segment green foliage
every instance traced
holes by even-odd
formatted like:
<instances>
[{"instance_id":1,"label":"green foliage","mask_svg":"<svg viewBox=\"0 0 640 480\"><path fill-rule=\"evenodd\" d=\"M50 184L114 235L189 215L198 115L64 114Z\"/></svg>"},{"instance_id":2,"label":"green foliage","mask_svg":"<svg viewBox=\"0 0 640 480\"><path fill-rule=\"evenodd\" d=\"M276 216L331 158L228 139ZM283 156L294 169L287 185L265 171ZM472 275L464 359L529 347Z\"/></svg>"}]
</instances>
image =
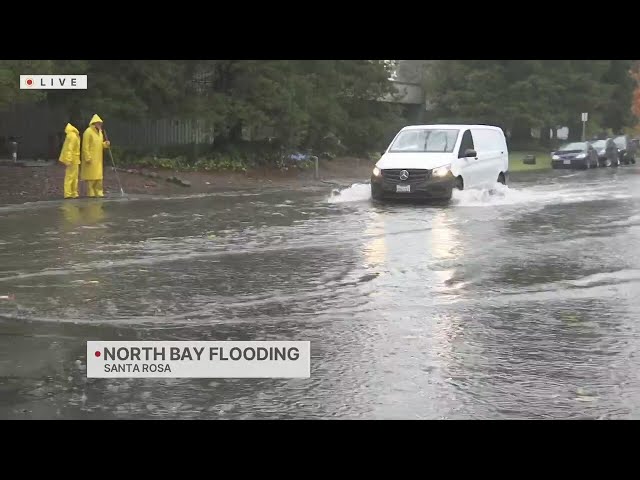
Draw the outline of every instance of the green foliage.
<instances>
[{"instance_id":1,"label":"green foliage","mask_svg":"<svg viewBox=\"0 0 640 480\"><path fill-rule=\"evenodd\" d=\"M362 152L374 145L386 140L385 133L389 123L398 122L399 112L395 106L376 101L394 90L388 81L390 65L386 62L373 60L142 60L89 60L85 61L55 61L55 69L88 75L89 89L85 91L56 91L49 94L50 103L66 108L70 115L86 118L97 112L105 118L180 118L202 120L207 130L215 133L215 145L225 152L229 146L243 143L243 133L248 133L252 141L273 138L275 146L287 150L309 149L336 154L348 152Z\"/></svg>"},{"instance_id":2,"label":"green foliage","mask_svg":"<svg viewBox=\"0 0 640 480\"><path fill-rule=\"evenodd\" d=\"M430 61L423 76L423 81L430 100L434 105L433 115L439 121L452 121L470 123L491 123L509 130L518 138L523 131L527 137L530 128L542 128L569 126L574 136L581 134L580 113L589 111L590 121L617 130L631 123L630 109L633 81L629 73L631 61L613 60L498 60Z\"/></svg>"},{"instance_id":3,"label":"green foliage","mask_svg":"<svg viewBox=\"0 0 640 480\"><path fill-rule=\"evenodd\" d=\"M216 158L202 158L197 160L193 166L193 169L199 171L222 171L245 172L247 171L247 162L243 159L226 155L222 155Z\"/></svg>"},{"instance_id":4,"label":"green foliage","mask_svg":"<svg viewBox=\"0 0 640 480\"><path fill-rule=\"evenodd\" d=\"M46 91L42 90L20 90L20 75L35 75L48 74L54 62L48 60L0 60L0 108L4 109L13 104L19 103L36 102L45 98Z\"/></svg>"},{"instance_id":5,"label":"green foliage","mask_svg":"<svg viewBox=\"0 0 640 480\"><path fill-rule=\"evenodd\" d=\"M52 104L66 107L71 115L90 118L93 113L99 112L102 117L141 118L148 116L158 116L163 118L181 113L181 104L185 97L185 67L183 61L158 60L148 61L114 60L65 60L53 62L54 73L63 74L88 74L88 89L83 91L73 90L61 90L48 92L48 99Z\"/></svg>"},{"instance_id":6,"label":"green foliage","mask_svg":"<svg viewBox=\"0 0 640 480\"><path fill-rule=\"evenodd\" d=\"M153 168L171 170L179 172L192 171L222 171L245 172L255 164L238 155L223 154L207 157L201 157L194 161L190 161L189 157L185 155L171 156L158 156L144 155L132 150L122 150L117 153L119 159L116 163L120 166L147 168Z\"/></svg>"},{"instance_id":7,"label":"green foliage","mask_svg":"<svg viewBox=\"0 0 640 480\"><path fill-rule=\"evenodd\" d=\"M603 77L604 81L611 86L611 92L604 106L603 122L612 129L615 133L619 133L626 127L632 125L634 121L631 108L633 101L633 93L635 86L635 82L633 77L630 73L632 66L632 62L628 60L612 60L608 69Z\"/></svg>"},{"instance_id":8,"label":"green foliage","mask_svg":"<svg viewBox=\"0 0 640 480\"><path fill-rule=\"evenodd\" d=\"M20 102L42 100L45 94L49 104L63 108L80 128L94 112L106 118L137 119L173 119L198 120L213 137L213 144L169 146L145 152L113 152L117 162L135 162L147 155L162 168L226 170L241 171L253 165L276 165L283 169L293 168L284 158L292 152L311 152L324 158L342 155L362 155L383 149L397 129L407 123L400 106L378 100L394 92L394 86L388 80L394 70L399 81L421 82L433 107L429 112L429 121L465 123L490 123L508 130L514 143L528 146L530 129L569 126L573 137L581 134L580 112L590 112L588 134L600 128L618 131L632 123L630 108L634 83L629 73L633 64L627 60L426 60L392 61L370 60L85 60L28 61L0 61L0 108ZM19 89L18 76L27 73L88 74L88 90L27 91Z\"/></svg>"}]
</instances>

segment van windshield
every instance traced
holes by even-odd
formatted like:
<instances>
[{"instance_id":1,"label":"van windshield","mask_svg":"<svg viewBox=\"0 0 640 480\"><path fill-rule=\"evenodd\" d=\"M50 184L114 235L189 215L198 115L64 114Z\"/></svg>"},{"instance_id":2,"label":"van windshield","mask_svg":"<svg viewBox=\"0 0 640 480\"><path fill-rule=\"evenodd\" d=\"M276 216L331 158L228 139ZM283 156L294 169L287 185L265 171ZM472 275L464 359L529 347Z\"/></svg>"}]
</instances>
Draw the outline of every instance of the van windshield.
<instances>
[{"instance_id":1,"label":"van windshield","mask_svg":"<svg viewBox=\"0 0 640 480\"><path fill-rule=\"evenodd\" d=\"M413 129L403 131L399 134L389 150L391 152L453 152L459 132L459 130L453 129Z\"/></svg>"}]
</instances>

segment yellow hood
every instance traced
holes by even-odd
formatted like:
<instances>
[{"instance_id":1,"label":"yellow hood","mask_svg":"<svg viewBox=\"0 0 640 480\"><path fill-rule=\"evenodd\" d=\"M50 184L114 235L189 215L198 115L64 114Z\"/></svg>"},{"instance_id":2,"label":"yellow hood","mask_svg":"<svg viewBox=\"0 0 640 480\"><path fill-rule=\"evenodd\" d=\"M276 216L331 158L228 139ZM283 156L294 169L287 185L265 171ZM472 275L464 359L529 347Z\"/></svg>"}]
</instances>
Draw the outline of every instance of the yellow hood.
<instances>
[{"instance_id":1,"label":"yellow hood","mask_svg":"<svg viewBox=\"0 0 640 480\"><path fill-rule=\"evenodd\" d=\"M103 122L103 120L96 114L95 113L91 120L89 125L91 126L92 125L99 122Z\"/></svg>"},{"instance_id":2,"label":"yellow hood","mask_svg":"<svg viewBox=\"0 0 640 480\"><path fill-rule=\"evenodd\" d=\"M79 135L79 133L78 129L71 124L69 123L68 122L65 128L65 133L67 134L71 133L75 133Z\"/></svg>"}]
</instances>

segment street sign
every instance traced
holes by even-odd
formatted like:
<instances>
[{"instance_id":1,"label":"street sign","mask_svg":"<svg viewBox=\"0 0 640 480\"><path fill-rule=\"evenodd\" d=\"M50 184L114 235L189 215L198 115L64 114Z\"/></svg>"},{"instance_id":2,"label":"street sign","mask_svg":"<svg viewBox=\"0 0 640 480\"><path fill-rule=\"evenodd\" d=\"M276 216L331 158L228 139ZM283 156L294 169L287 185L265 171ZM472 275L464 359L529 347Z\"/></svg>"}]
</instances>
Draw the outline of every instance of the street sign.
<instances>
[{"instance_id":1,"label":"street sign","mask_svg":"<svg viewBox=\"0 0 640 480\"><path fill-rule=\"evenodd\" d=\"M582 113L582 122L584 122L588 121L588 113Z\"/></svg>"}]
</instances>

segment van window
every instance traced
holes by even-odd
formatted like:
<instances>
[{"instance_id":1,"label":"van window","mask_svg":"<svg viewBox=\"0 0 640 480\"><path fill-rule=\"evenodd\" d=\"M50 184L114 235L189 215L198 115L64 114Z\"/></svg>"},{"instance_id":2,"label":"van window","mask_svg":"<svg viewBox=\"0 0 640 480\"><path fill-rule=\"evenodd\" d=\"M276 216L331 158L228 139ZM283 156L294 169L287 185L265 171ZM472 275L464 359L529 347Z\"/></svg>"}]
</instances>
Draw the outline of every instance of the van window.
<instances>
[{"instance_id":1,"label":"van window","mask_svg":"<svg viewBox=\"0 0 640 480\"><path fill-rule=\"evenodd\" d=\"M413 129L403 131L399 134L391 146L389 152L453 152L459 134L459 130L453 129Z\"/></svg>"},{"instance_id":2,"label":"van window","mask_svg":"<svg viewBox=\"0 0 640 480\"><path fill-rule=\"evenodd\" d=\"M474 149L474 141L470 130L466 130L463 135L461 142L461 144L458 155L458 158L464 158L464 154L467 149Z\"/></svg>"}]
</instances>

